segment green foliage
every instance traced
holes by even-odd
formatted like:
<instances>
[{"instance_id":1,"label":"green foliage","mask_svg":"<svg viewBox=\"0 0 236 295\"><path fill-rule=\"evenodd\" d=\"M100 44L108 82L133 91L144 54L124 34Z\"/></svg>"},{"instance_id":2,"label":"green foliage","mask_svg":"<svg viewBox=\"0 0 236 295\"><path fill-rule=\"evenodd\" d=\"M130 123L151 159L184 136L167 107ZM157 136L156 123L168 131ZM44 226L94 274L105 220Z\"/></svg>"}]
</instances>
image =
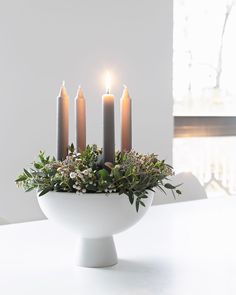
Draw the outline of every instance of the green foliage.
<instances>
[{"instance_id":1,"label":"green foliage","mask_svg":"<svg viewBox=\"0 0 236 295\"><path fill-rule=\"evenodd\" d=\"M173 168L164 161L160 161L155 154L142 154L132 151L128 153L116 152L115 160L115 164L107 162L102 165L102 150L95 145L87 146L86 150L81 153L76 152L73 145L70 145L68 157L63 161L58 161L53 157L46 156L44 152L39 153L38 160L33 163L30 169L23 169L23 173L16 179L16 183L27 191L35 189L39 191L39 197L50 191L82 193L111 193L115 192L127 195L131 204L135 204L137 212L140 205L145 207L144 199L148 197L148 191L157 188L164 192L167 189L172 190L174 197L176 192L178 196L182 192L174 185L167 182L169 176L173 175Z\"/></svg>"}]
</instances>

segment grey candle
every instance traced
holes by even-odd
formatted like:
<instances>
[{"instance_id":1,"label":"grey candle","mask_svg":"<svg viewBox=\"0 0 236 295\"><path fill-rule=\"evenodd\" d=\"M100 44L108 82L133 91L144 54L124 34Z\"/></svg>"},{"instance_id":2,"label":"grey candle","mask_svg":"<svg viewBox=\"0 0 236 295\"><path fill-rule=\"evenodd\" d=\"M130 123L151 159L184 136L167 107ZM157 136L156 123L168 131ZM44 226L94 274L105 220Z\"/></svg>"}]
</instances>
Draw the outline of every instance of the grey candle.
<instances>
[{"instance_id":1,"label":"grey candle","mask_svg":"<svg viewBox=\"0 0 236 295\"><path fill-rule=\"evenodd\" d=\"M75 105L76 129L76 143L77 151L80 152L85 150L86 146L86 102L84 97L83 92L81 87L79 87L77 95L75 101Z\"/></svg>"},{"instance_id":2,"label":"grey candle","mask_svg":"<svg viewBox=\"0 0 236 295\"><path fill-rule=\"evenodd\" d=\"M59 95L57 99L57 160L64 160L68 154L69 128L69 98L67 94L64 82L63 82Z\"/></svg>"},{"instance_id":3,"label":"grey candle","mask_svg":"<svg viewBox=\"0 0 236 295\"><path fill-rule=\"evenodd\" d=\"M110 77L108 73L107 75L107 87L106 92L107 93L102 96L103 106L103 162L109 162L114 163L115 153L115 139L114 118L114 95L110 94Z\"/></svg>"},{"instance_id":4,"label":"grey candle","mask_svg":"<svg viewBox=\"0 0 236 295\"><path fill-rule=\"evenodd\" d=\"M132 148L132 102L128 92L128 90L126 86L124 86L124 90L121 99L121 151L124 152L129 152Z\"/></svg>"}]
</instances>

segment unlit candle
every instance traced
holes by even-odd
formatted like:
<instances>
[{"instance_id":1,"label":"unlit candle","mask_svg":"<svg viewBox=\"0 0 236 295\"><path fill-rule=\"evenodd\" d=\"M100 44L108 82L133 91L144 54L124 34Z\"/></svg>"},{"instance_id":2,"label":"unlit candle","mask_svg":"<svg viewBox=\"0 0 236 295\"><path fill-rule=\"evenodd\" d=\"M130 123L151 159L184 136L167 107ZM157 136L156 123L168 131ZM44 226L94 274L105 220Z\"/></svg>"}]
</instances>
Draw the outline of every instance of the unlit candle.
<instances>
[{"instance_id":1,"label":"unlit candle","mask_svg":"<svg viewBox=\"0 0 236 295\"><path fill-rule=\"evenodd\" d=\"M69 130L69 98L67 94L64 82L63 82L59 95L57 99L57 160L61 160L60 161L65 159L68 153Z\"/></svg>"},{"instance_id":2,"label":"unlit candle","mask_svg":"<svg viewBox=\"0 0 236 295\"><path fill-rule=\"evenodd\" d=\"M86 146L86 103L84 95L81 87L79 87L77 95L75 101L75 105L76 111L75 109L76 125L76 143L77 151L80 152L85 150Z\"/></svg>"},{"instance_id":3,"label":"unlit candle","mask_svg":"<svg viewBox=\"0 0 236 295\"><path fill-rule=\"evenodd\" d=\"M125 85L121 99L121 151L124 152L129 152L132 148L132 102L130 97L128 91L127 87Z\"/></svg>"}]
</instances>

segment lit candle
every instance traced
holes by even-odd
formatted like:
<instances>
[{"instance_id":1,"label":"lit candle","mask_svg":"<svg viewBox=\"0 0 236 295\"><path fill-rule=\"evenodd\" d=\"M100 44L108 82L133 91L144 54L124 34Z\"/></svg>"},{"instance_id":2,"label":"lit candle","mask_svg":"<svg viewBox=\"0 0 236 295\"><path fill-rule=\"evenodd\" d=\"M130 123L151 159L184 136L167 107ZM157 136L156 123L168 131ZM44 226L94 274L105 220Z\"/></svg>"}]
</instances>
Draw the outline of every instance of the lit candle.
<instances>
[{"instance_id":1,"label":"lit candle","mask_svg":"<svg viewBox=\"0 0 236 295\"><path fill-rule=\"evenodd\" d=\"M79 87L76 99L75 100L75 106L76 112L75 110L76 124L76 143L77 151L80 152L85 150L86 146L86 103L84 95L81 87Z\"/></svg>"},{"instance_id":2,"label":"lit candle","mask_svg":"<svg viewBox=\"0 0 236 295\"><path fill-rule=\"evenodd\" d=\"M124 86L123 95L122 93L121 102L121 151L124 152L129 152L132 148L132 102L128 92L128 90L126 86Z\"/></svg>"},{"instance_id":3,"label":"lit candle","mask_svg":"<svg viewBox=\"0 0 236 295\"><path fill-rule=\"evenodd\" d=\"M64 81L63 81L58 98L57 99L57 160L61 160L60 161L65 159L68 153L69 130L69 98L67 94Z\"/></svg>"},{"instance_id":4,"label":"lit candle","mask_svg":"<svg viewBox=\"0 0 236 295\"><path fill-rule=\"evenodd\" d=\"M114 162L115 154L115 137L114 132L115 134L114 125L114 95L110 94L110 89L111 79L109 73L107 73L106 78L106 92L107 93L102 96L103 106L103 162L109 162L113 163Z\"/></svg>"}]
</instances>

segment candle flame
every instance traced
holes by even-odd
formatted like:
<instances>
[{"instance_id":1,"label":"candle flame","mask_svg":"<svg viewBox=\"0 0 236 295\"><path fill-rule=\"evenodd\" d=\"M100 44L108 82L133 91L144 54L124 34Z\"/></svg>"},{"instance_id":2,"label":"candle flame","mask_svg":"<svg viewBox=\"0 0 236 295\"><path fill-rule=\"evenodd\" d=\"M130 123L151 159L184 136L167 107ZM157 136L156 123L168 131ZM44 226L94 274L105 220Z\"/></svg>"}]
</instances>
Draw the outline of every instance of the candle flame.
<instances>
[{"instance_id":1,"label":"candle flame","mask_svg":"<svg viewBox=\"0 0 236 295\"><path fill-rule=\"evenodd\" d=\"M105 81L106 89L106 93L109 94L111 90L111 76L109 72L107 72L106 75Z\"/></svg>"}]
</instances>

